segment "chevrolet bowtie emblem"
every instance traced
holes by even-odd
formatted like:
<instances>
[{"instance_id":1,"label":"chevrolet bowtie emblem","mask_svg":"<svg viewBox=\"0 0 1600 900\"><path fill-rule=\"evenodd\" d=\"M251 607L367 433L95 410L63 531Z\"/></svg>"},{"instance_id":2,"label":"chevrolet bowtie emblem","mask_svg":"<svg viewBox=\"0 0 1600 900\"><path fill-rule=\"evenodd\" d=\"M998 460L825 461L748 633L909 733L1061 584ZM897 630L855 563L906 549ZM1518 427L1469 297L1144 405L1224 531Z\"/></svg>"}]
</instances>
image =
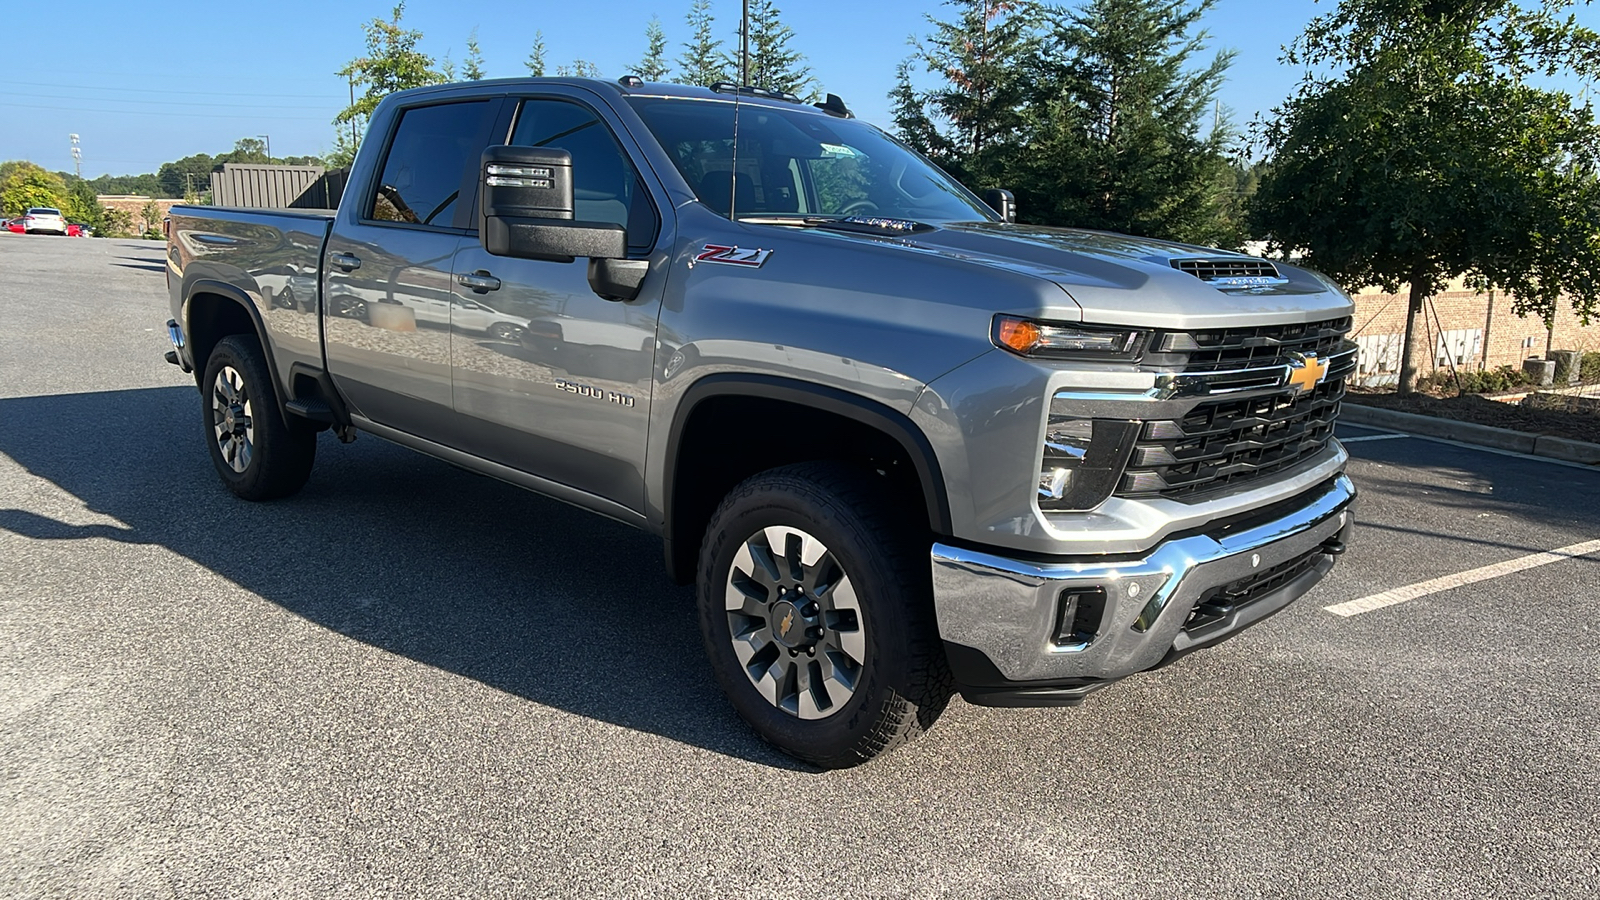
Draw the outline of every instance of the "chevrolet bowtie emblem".
<instances>
[{"instance_id":1,"label":"chevrolet bowtie emblem","mask_svg":"<svg viewBox=\"0 0 1600 900\"><path fill-rule=\"evenodd\" d=\"M1297 354L1291 357L1288 385L1295 389L1297 393L1311 390L1325 379L1328 371L1328 364L1313 354Z\"/></svg>"},{"instance_id":2,"label":"chevrolet bowtie emblem","mask_svg":"<svg viewBox=\"0 0 1600 900\"><path fill-rule=\"evenodd\" d=\"M780 623L780 636L786 637L792 626L793 622L794 613L791 611L784 616Z\"/></svg>"}]
</instances>

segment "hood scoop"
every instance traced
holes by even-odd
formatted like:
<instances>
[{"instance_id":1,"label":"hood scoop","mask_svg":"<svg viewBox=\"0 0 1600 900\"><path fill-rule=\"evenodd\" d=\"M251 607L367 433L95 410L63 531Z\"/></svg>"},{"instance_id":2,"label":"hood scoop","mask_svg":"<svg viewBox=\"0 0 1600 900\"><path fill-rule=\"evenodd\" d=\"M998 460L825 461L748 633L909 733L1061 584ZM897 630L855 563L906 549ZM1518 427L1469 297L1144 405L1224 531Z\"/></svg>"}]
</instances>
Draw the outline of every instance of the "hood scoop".
<instances>
[{"instance_id":1,"label":"hood scoop","mask_svg":"<svg viewBox=\"0 0 1600 900\"><path fill-rule=\"evenodd\" d=\"M1282 277L1275 265L1265 260L1242 257L1223 257L1219 258L1182 258L1169 260L1172 267L1192 275L1221 290L1245 290L1269 288L1290 283L1289 279Z\"/></svg>"}]
</instances>

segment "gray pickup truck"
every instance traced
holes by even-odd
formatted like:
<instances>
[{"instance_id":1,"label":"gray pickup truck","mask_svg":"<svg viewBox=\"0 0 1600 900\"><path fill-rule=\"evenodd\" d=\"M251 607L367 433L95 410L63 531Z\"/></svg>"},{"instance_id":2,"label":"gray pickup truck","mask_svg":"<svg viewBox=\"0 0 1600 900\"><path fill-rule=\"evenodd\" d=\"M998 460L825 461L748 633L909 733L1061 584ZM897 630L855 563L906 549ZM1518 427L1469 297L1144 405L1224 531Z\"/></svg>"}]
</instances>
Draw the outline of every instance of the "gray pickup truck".
<instances>
[{"instance_id":1,"label":"gray pickup truck","mask_svg":"<svg viewBox=\"0 0 1600 900\"><path fill-rule=\"evenodd\" d=\"M753 88L650 85L631 78L486 80L396 93L378 107L336 213L175 207L168 234L172 362L197 375L206 440L220 478L239 496L259 501L292 495L308 481L320 430L350 441L360 430L661 535L669 576L697 586L700 625L712 670L736 710L764 739L825 768L856 765L929 728L956 690L972 703L1005 706L1073 706L1097 689L1226 638L1288 605L1326 575L1349 535L1355 494L1333 426L1355 357L1348 296L1315 272L1228 252L1109 234L1017 225L1004 191L980 198L832 98L816 106Z\"/></svg>"}]
</instances>

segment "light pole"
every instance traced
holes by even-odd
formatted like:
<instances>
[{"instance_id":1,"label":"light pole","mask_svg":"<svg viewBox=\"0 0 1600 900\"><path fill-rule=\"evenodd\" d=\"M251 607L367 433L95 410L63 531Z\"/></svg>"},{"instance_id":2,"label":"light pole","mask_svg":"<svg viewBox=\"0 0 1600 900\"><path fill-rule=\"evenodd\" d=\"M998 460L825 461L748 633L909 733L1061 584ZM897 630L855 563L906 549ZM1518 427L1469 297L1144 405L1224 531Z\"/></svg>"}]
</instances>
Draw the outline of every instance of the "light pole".
<instances>
[{"instance_id":1,"label":"light pole","mask_svg":"<svg viewBox=\"0 0 1600 900\"><path fill-rule=\"evenodd\" d=\"M79 146L80 139L78 134L74 133L69 135L71 143L71 154L74 160L75 172L78 179L81 180L81 150Z\"/></svg>"},{"instance_id":2,"label":"light pole","mask_svg":"<svg viewBox=\"0 0 1600 900\"><path fill-rule=\"evenodd\" d=\"M256 136L264 140L265 151L267 159L267 163L271 165L272 159L272 155L270 151L270 135L261 134Z\"/></svg>"}]
</instances>

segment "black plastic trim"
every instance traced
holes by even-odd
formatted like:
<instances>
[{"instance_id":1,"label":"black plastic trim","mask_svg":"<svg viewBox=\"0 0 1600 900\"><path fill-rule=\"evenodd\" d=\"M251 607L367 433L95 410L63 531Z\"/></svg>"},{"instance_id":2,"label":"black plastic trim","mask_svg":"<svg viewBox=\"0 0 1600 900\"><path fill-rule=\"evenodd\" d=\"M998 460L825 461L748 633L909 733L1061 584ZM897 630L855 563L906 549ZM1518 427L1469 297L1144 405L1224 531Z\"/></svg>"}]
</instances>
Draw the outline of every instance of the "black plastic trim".
<instances>
[{"instance_id":1,"label":"black plastic trim","mask_svg":"<svg viewBox=\"0 0 1600 900\"><path fill-rule=\"evenodd\" d=\"M290 385L284 383L274 357L273 344L259 310L243 291L232 284L208 279L198 279L186 285L182 304L184 332L187 340L192 341L194 332L192 325L193 301L196 296L203 294L218 295L239 305L244 309L252 322L269 369L276 382L277 407L286 422L289 414L285 406ZM206 360L193 359L196 373L205 371ZM191 359L195 355L191 349Z\"/></svg>"},{"instance_id":2,"label":"black plastic trim","mask_svg":"<svg viewBox=\"0 0 1600 900\"><path fill-rule=\"evenodd\" d=\"M966 701L975 705L1001 707L1059 707L1080 705L1089 694L1110 684L1115 680L1080 678L1021 682L1007 679L981 650L957 642L943 641L947 660L958 690Z\"/></svg>"},{"instance_id":3,"label":"black plastic trim","mask_svg":"<svg viewBox=\"0 0 1600 900\"><path fill-rule=\"evenodd\" d=\"M748 373L725 373L705 376L688 388L678 406L669 433L663 471L663 536L670 565L672 560L674 492L676 488L677 458L684 428L699 404L714 397L743 396L782 401L812 407L868 425L894 438L906 452L915 467L929 515L929 526L941 537L953 532L952 519L941 467L930 442L908 417L878 402L840 390L776 376Z\"/></svg>"}]
</instances>

